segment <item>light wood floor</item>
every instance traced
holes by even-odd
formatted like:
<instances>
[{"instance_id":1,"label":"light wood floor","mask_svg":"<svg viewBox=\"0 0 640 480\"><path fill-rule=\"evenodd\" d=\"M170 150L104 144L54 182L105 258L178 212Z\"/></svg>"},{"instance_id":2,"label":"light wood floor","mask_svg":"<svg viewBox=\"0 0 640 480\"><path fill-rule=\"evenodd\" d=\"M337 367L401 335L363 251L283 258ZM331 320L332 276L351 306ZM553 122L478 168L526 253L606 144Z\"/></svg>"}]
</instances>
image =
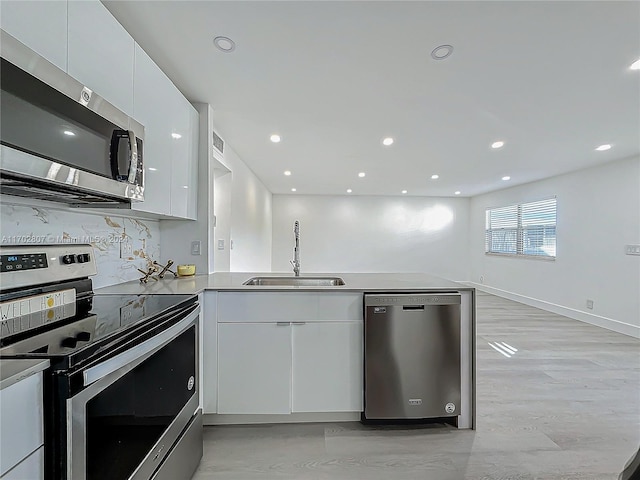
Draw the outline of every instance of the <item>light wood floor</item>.
<instances>
[{"instance_id":1,"label":"light wood floor","mask_svg":"<svg viewBox=\"0 0 640 480\"><path fill-rule=\"evenodd\" d=\"M356 423L205 427L204 456L194 480L261 480L284 479L309 480L523 480L528 479L615 480L640 443L640 342L636 339L491 295L477 293L477 431L467 431L445 426L418 427L366 427ZM519 350L508 358L491 348L489 342L502 341Z\"/></svg>"}]
</instances>

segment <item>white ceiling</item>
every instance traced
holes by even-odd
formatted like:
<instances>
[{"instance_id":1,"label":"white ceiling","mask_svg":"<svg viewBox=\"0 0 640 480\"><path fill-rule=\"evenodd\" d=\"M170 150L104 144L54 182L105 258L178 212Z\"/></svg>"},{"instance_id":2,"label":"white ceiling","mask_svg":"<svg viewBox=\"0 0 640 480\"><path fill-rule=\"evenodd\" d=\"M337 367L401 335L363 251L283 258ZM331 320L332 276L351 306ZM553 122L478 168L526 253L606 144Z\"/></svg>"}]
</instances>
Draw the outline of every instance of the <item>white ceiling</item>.
<instances>
[{"instance_id":1,"label":"white ceiling","mask_svg":"<svg viewBox=\"0 0 640 480\"><path fill-rule=\"evenodd\" d=\"M410 195L451 196L456 189L470 196L632 156L640 152L640 72L628 68L640 55L640 2L580 1L472 1L468 2L394 1L254 1L104 1L105 5L191 101L211 103L217 131L273 193L322 194L344 194L351 187L354 195L398 195L406 188ZM221 35L233 39L237 46L233 53L222 53L213 46L213 37ZM429 53L441 44L450 44L455 48L448 60L434 61ZM383 147L380 140L387 135L396 138L392 147ZM282 143L274 144L268 139L273 132L282 135ZM494 151L489 145L502 139L506 146ZM601 153L594 149L607 142L613 148Z\"/></svg>"}]
</instances>

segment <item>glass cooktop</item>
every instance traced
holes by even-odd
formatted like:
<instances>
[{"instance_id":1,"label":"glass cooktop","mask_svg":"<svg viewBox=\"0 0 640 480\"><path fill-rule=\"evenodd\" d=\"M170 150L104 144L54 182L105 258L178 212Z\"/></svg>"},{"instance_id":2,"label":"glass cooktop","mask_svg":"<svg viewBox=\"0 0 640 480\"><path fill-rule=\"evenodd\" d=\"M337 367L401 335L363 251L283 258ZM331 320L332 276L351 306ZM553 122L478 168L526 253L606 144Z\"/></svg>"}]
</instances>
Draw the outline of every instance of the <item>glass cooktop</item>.
<instances>
[{"instance_id":1,"label":"glass cooktop","mask_svg":"<svg viewBox=\"0 0 640 480\"><path fill-rule=\"evenodd\" d=\"M94 295L86 299L67 305L63 305L27 315L0 319L0 356L5 357L15 355L53 356L66 355L80 348L117 334L139 323L159 316L184 304L195 302L197 297L190 295Z\"/></svg>"}]
</instances>

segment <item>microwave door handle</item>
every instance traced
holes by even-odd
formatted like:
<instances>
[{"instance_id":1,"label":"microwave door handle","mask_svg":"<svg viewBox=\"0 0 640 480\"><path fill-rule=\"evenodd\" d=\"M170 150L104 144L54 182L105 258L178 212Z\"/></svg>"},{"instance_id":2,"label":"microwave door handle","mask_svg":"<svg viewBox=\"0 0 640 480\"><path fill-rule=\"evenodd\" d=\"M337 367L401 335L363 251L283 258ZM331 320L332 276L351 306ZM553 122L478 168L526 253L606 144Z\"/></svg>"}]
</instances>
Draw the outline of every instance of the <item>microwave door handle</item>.
<instances>
[{"instance_id":1,"label":"microwave door handle","mask_svg":"<svg viewBox=\"0 0 640 480\"><path fill-rule=\"evenodd\" d=\"M111 140L110 153L110 160L112 176L113 179L120 181L124 179L120 172L118 161L120 141L120 139L127 135L128 138L128 131L124 130L114 130L112 134Z\"/></svg>"},{"instance_id":2,"label":"microwave door handle","mask_svg":"<svg viewBox=\"0 0 640 480\"><path fill-rule=\"evenodd\" d=\"M138 156L137 143L135 133L131 130L128 131L129 145L129 153L130 151L129 163L128 182L131 184L135 184L138 170Z\"/></svg>"}]
</instances>

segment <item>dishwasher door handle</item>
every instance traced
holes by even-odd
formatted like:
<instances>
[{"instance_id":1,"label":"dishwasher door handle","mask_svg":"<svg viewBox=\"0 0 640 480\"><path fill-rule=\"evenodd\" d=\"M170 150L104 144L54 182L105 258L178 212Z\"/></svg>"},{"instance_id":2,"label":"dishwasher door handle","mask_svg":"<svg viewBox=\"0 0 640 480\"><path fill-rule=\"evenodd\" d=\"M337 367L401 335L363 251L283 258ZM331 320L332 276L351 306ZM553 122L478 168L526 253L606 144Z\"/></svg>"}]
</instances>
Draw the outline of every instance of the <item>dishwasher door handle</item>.
<instances>
[{"instance_id":1,"label":"dishwasher door handle","mask_svg":"<svg viewBox=\"0 0 640 480\"><path fill-rule=\"evenodd\" d=\"M403 305L403 310L423 310L425 309L425 305Z\"/></svg>"}]
</instances>

